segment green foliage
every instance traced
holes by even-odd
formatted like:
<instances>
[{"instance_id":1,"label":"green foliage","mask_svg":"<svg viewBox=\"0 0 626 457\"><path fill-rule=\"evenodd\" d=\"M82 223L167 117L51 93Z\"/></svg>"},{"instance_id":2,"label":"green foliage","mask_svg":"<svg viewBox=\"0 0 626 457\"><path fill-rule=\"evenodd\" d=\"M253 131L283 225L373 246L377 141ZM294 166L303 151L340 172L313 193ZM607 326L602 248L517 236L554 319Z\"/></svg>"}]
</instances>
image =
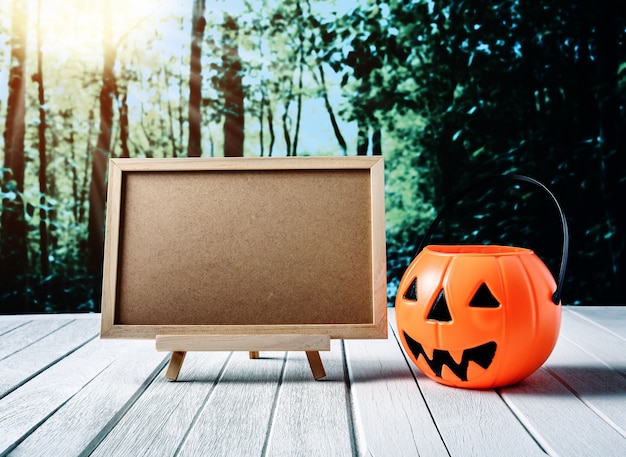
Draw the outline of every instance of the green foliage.
<instances>
[{"instance_id":1,"label":"green foliage","mask_svg":"<svg viewBox=\"0 0 626 457\"><path fill-rule=\"evenodd\" d=\"M626 295L622 279L626 273L626 172L624 154L626 123L626 6L611 0L574 0L570 2L502 0L360 0L354 3L288 0L262 2L219 2L207 12L203 46L202 129L204 155L211 156L222 150L224 111L223 76L234 68L222 49L225 38L236 40L242 64L233 70L242 77L246 114L245 155L350 154L356 149L358 130L382 130L386 172L387 244L390 301L420 238L443 204L464 187L486 175L515 172L533 176L553 188L564 208L571 227L571 252L564 298L565 303L625 303ZM119 7L113 29L116 57L112 151L97 151L99 93L102 75L101 24L87 14L81 2L64 1L75 17L77 38L63 35L55 25L53 0L44 3L42 34L47 44L42 75L46 85L47 192L41 196L38 184L39 157L37 79L28 82L25 149L26 177L23 193L16 189L8 170L2 170L2 212L19 211L28 227L28 273L16 284L0 280L0 312L25 311L97 310L89 289L98 278L88 278L86 263L87 220L91 162L94 154L140 157L180 157L186 155L188 136L189 21L191 4L154 0L169 12L161 16L132 9L134 16ZM433 242L498 243L532 247L556 274L562 240L556 212L550 201L530 186L500 184L488 193L465 198L436 231ZM8 14L0 14L0 55L6 64L10 51ZM39 224L44 223L48 234L49 275L41 271ZM238 36L226 37L223 8L234 4ZM5 124L6 89L0 91L0 125ZM122 140L120 120L125 109L129 120L127 139ZM35 39L29 40L29 62L35 62ZM11 244L0 247L0 255L11 254Z\"/></svg>"},{"instance_id":2,"label":"green foliage","mask_svg":"<svg viewBox=\"0 0 626 457\"><path fill-rule=\"evenodd\" d=\"M388 152L385 156L386 167L385 180L388 284L388 299L392 304L402 275L414 256L416 241L428 226L429 221L435 217L434 208L419 190L423 185L425 178L419 171L416 165L417 159L415 155L406 152L413 150L410 144L404 144L399 140L388 139L382 147ZM412 130L417 123L398 117L396 130Z\"/></svg>"},{"instance_id":3,"label":"green foliage","mask_svg":"<svg viewBox=\"0 0 626 457\"><path fill-rule=\"evenodd\" d=\"M626 9L621 3L580 0L571 2L467 1L411 1L370 2L360 11L349 16L362 38L350 50L361 58L346 61L355 70L347 75L358 87L356 102L385 122L391 134L411 139L413 163L422 178L415 193L438 208L465 186L486 175L514 172L529 174L552 187L563 204L572 230L572 248L564 297L568 303L623 303L625 294L621 279L625 273L626 226L623 213L626 171L623 156L625 118L624 63L626 59ZM441 226L441 238L454 242L497 242L532 246L554 270L560 251L558 218L551 207L524 187L508 197L504 188L488 196L478 196L461 206L457 221L452 220ZM421 119L423 123L411 131L397 132L398 115ZM369 74L358 72L352 62L367 62L368 56L376 56L381 65L371 65Z\"/></svg>"},{"instance_id":4,"label":"green foliage","mask_svg":"<svg viewBox=\"0 0 626 457\"><path fill-rule=\"evenodd\" d=\"M29 312L75 312L96 311L96 306L90 298L90 283L86 277L84 243L86 236L85 226L75 222L74 208L69 208L51 196L43 199L41 194L28 192L22 193L11 190L11 180L4 185L2 214L22 207L21 216L27 227L27 249L30 268L23 274L16 276L11 272L13 265L9 263L16 256L12 251L11 238L9 244L2 246L0 293L0 313ZM38 231L40 220L40 209L45 212L51 241L48 247L48 260L50 264L50 273L45 277L39 268L40 242ZM13 205L14 201L20 201L20 206Z\"/></svg>"},{"instance_id":5,"label":"green foliage","mask_svg":"<svg viewBox=\"0 0 626 457\"><path fill-rule=\"evenodd\" d=\"M17 192L8 169L3 171L0 214L24 213L21 219L26 226L26 274L16 273L7 259L16 249L7 237L0 245L0 261L4 274L0 276L0 313L23 312L99 310L90 290L100 279L87 275L88 201L93 157L104 155L110 157L185 157L189 127L188 118L191 4L156 0L150 11L119 0L99 1L88 5L82 0L51 0L40 3L42 22L38 26L32 15L28 24L27 62L37 66L37 35L40 31L44 46L42 75L27 79L24 152L26 167L24 192ZM265 2L266 8L259 8L259 2L218 2L207 10L203 48L202 133L206 157L222 153L224 109L224 75L230 70L242 77L246 100L246 155L285 155L288 140L295 154L343 154L336 142L325 110L333 107L341 96L331 74L322 82L320 65L325 65L323 44L317 37L318 24L333 15L326 2ZM116 14L109 38L114 46L114 85L110 151L96 149L101 126L99 117L103 54L102 43L104 3ZM45 136L47 155L45 196L39 192L39 149L38 82L45 82ZM10 2L1 2L0 15L0 55L8 66L11 46ZM235 40L243 57L240 68L233 68L222 46L226 39ZM7 94L6 68L0 68L0 125L5 125ZM228 38L224 24L229 10L241 32ZM68 28L61 11L75 19ZM324 91L333 91L331 101L322 101ZM44 259L41 254L43 242L48 251ZM294 145L297 134L301 136L298 150ZM0 163L4 158L4 148L0 146ZM123 124L123 115L128 117L128 126ZM339 120L339 130L347 124ZM0 225L0 232L10 230Z\"/></svg>"}]
</instances>

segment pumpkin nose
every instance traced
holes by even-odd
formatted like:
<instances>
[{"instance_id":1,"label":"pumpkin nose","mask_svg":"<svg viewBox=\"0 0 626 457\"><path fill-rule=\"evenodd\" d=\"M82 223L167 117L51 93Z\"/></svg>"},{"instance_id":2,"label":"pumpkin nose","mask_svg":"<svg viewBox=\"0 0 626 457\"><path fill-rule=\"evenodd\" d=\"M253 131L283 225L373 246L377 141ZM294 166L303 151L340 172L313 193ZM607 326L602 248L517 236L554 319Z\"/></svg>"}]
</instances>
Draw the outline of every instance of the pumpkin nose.
<instances>
[{"instance_id":1,"label":"pumpkin nose","mask_svg":"<svg viewBox=\"0 0 626 457\"><path fill-rule=\"evenodd\" d=\"M433 305L428 314L427 319L432 320L443 322L451 322L452 318L450 313L443 289L442 289L435 300Z\"/></svg>"}]
</instances>

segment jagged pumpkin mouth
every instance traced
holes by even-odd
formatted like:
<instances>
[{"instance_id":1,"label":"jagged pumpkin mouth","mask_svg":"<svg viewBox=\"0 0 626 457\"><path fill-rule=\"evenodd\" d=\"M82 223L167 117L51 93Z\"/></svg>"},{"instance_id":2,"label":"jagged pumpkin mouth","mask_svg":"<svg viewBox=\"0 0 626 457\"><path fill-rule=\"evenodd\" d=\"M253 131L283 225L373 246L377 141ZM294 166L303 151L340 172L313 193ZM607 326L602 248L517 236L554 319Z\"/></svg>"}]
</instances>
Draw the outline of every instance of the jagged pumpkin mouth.
<instances>
[{"instance_id":1,"label":"jagged pumpkin mouth","mask_svg":"<svg viewBox=\"0 0 626 457\"><path fill-rule=\"evenodd\" d=\"M423 345L412 338L405 332L403 332L405 340L409 349L417 362L420 356L421 356L432 371L436 376L443 379L442 372L445 365L459 380L468 382L468 370L471 362L473 362L485 370L490 366L495 356L497 345L495 342L490 342L471 348L463 350L460 362L456 361L449 351L438 349L432 349L432 357L429 356Z\"/></svg>"}]
</instances>

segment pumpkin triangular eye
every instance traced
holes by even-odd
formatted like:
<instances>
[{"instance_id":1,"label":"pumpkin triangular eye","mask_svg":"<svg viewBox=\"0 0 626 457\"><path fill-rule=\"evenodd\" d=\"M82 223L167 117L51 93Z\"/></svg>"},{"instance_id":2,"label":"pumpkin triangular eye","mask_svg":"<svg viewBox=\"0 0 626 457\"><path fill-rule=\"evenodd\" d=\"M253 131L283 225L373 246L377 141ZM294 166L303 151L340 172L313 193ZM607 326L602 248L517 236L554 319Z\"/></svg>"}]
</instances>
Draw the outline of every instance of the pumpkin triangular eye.
<instances>
[{"instance_id":1,"label":"pumpkin triangular eye","mask_svg":"<svg viewBox=\"0 0 626 457\"><path fill-rule=\"evenodd\" d=\"M430 320L434 320L444 322L448 322L453 321L449 311L447 301L443 290L441 290L428 314L427 319Z\"/></svg>"},{"instance_id":2,"label":"pumpkin triangular eye","mask_svg":"<svg viewBox=\"0 0 626 457\"><path fill-rule=\"evenodd\" d=\"M408 300L417 301L417 278L415 278L412 282L409 287L404 294L403 297L404 298Z\"/></svg>"},{"instance_id":3,"label":"pumpkin triangular eye","mask_svg":"<svg viewBox=\"0 0 626 457\"><path fill-rule=\"evenodd\" d=\"M470 307L491 308L496 308L500 307L500 304L494 296L486 284L487 283L482 283L481 285L472 298L469 304Z\"/></svg>"}]
</instances>

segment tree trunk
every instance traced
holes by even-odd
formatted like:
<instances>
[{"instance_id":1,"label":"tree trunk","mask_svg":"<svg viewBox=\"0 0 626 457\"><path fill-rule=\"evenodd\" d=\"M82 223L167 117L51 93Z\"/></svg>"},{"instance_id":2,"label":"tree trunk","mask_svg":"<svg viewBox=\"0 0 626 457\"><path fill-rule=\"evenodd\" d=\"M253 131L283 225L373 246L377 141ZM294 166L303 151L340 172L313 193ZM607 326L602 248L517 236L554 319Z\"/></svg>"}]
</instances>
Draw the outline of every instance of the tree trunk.
<instances>
[{"instance_id":1,"label":"tree trunk","mask_svg":"<svg viewBox=\"0 0 626 457\"><path fill-rule=\"evenodd\" d=\"M357 137L357 155L362 156L366 156L369 148L369 135L368 128L360 121L359 123Z\"/></svg>"},{"instance_id":2,"label":"tree trunk","mask_svg":"<svg viewBox=\"0 0 626 457\"><path fill-rule=\"evenodd\" d=\"M177 158L179 155L178 146L179 142L176 136L175 127L175 122L177 115L175 115L172 104L172 101L168 98L167 102L168 132L167 138L172 151L172 157ZM164 65L162 69L164 77L165 84L167 85L171 75L166 66Z\"/></svg>"},{"instance_id":3,"label":"tree trunk","mask_svg":"<svg viewBox=\"0 0 626 457\"><path fill-rule=\"evenodd\" d=\"M188 115L189 125L189 136L187 153L188 157L200 157L202 153L201 134L202 112L201 113L202 97L201 91L202 87L202 73L201 50L206 22L204 17L205 11L205 0L194 0L193 4L192 19L191 53L190 62L189 97L189 111Z\"/></svg>"},{"instance_id":4,"label":"tree trunk","mask_svg":"<svg viewBox=\"0 0 626 457\"><path fill-rule=\"evenodd\" d=\"M69 146L69 157L65 157L66 174L71 177L72 195L74 203L72 206L72 213L74 218L74 222L78 224L79 218L80 190L79 192L80 178L78 173L77 162L75 136L75 131L73 121L73 108L60 111L60 114L63 120L63 130L66 134L62 137L62 141L66 141Z\"/></svg>"},{"instance_id":5,"label":"tree trunk","mask_svg":"<svg viewBox=\"0 0 626 457\"><path fill-rule=\"evenodd\" d=\"M39 117L38 133L39 165L39 183L40 207L39 212L40 220L39 225L40 245L40 268L42 277L45 278L49 276L49 261L46 199L48 194L47 177L46 114L45 92L43 70L43 58L41 30L41 0L39 0L37 8L37 73L36 78L38 85Z\"/></svg>"},{"instance_id":6,"label":"tree trunk","mask_svg":"<svg viewBox=\"0 0 626 457\"><path fill-rule=\"evenodd\" d=\"M289 109L291 101L290 94L286 100L284 104L284 111L282 115L282 122L283 136L285 141L286 155L291 157L292 146L292 142L291 138L290 129L291 119L289 115Z\"/></svg>"},{"instance_id":7,"label":"tree trunk","mask_svg":"<svg viewBox=\"0 0 626 457\"><path fill-rule=\"evenodd\" d=\"M298 81L298 88L296 100L296 118L294 136L292 154L293 156L297 156L298 151L299 139L299 135L301 127L302 108L303 98L302 94L303 90L303 75L304 71L303 56L303 45L301 45L299 50Z\"/></svg>"},{"instance_id":8,"label":"tree trunk","mask_svg":"<svg viewBox=\"0 0 626 457\"><path fill-rule=\"evenodd\" d=\"M177 112L177 120L178 132L180 140L179 142L179 146L176 150L182 155L184 148L184 126L185 120L183 103L179 101ZM178 83L179 92L179 98L181 101L184 99L183 88L183 75L180 71L178 75L179 79L179 85ZM174 157L178 157L178 154ZM182 67L182 60L181 65Z\"/></svg>"},{"instance_id":9,"label":"tree trunk","mask_svg":"<svg viewBox=\"0 0 626 457\"><path fill-rule=\"evenodd\" d=\"M376 126L374 127L370 137L370 130L367 126L359 125L357 140L357 155L362 156L368 155L371 143L371 155L382 155L382 133L380 127Z\"/></svg>"},{"instance_id":10,"label":"tree trunk","mask_svg":"<svg viewBox=\"0 0 626 457\"><path fill-rule=\"evenodd\" d=\"M224 109L224 157L243 157L244 133L244 95L241 72L242 68L241 60L239 55L237 39L238 39L238 26L234 18L227 16L224 25L224 55L223 59L225 72L222 84L225 102Z\"/></svg>"},{"instance_id":11,"label":"tree trunk","mask_svg":"<svg viewBox=\"0 0 626 457\"><path fill-rule=\"evenodd\" d=\"M318 69L320 76L320 84L326 110L329 116L330 121L336 138L341 149L343 156L347 155L347 144L341 132L333 109L330 103L328 95L328 91L326 85L325 74L322 63L318 64Z\"/></svg>"},{"instance_id":12,"label":"tree trunk","mask_svg":"<svg viewBox=\"0 0 626 457\"><path fill-rule=\"evenodd\" d=\"M81 183L79 197L77 200L76 206L78 206L78 214L77 223L82 224L85 220L85 202L88 198L89 180L89 172L90 156L92 156L93 152L92 138L95 115L94 111L95 107L94 107L89 110L87 139L86 143L84 159L84 172Z\"/></svg>"},{"instance_id":13,"label":"tree trunk","mask_svg":"<svg viewBox=\"0 0 626 457\"><path fill-rule=\"evenodd\" d=\"M265 147L264 140L265 142L264 135L264 125L263 127L264 122L266 101L266 97L264 85L264 81L261 79L260 87L261 97L259 109L258 119L260 128L259 129L259 137L260 153L260 157L264 157L264 151Z\"/></svg>"},{"instance_id":14,"label":"tree trunk","mask_svg":"<svg viewBox=\"0 0 626 457\"><path fill-rule=\"evenodd\" d=\"M297 2L296 7L297 22L299 31L298 36L299 43L297 55L298 67L298 86L296 100L296 119L294 135L292 155L296 156L298 152L299 138L301 124L303 95L303 84L304 62L304 52L305 40L302 22L304 20L303 13L300 2Z\"/></svg>"},{"instance_id":15,"label":"tree trunk","mask_svg":"<svg viewBox=\"0 0 626 457\"><path fill-rule=\"evenodd\" d=\"M372 134L372 155L377 156L382 156L382 132L380 128L381 127L375 127L375 128Z\"/></svg>"},{"instance_id":16,"label":"tree trunk","mask_svg":"<svg viewBox=\"0 0 626 457\"><path fill-rule=\"evenodd\" d=\"M267 117L268 129L270 137L270 140L268 148L268 157L271 157L273 155L273 151L276 139L276 136L274 128L274 115L272 106L268 98L266 102L267 106Z\"/></svg>"},{"instance_id":17,"label":"tree trunk","mask_svg":"<svg viewBox=\"0 0 626 457\"><path fill-rule=\"evenodd\" d=\"M5 151L2 190L5 196L2 202L2 217L0 247L0 276L3 282L0 286L8 286L19 296L24 297L28 259L26 235L27 226L24 216L24 202L22 198L24 187L25 159L24 154L26 86L24 76L26 60L27 36L27 2L23 0L13 0L12 5L12 24L10 44L11 48L11 67L9 73L7 111L4 139ZM21 312L28 312L29 304L24 301Z\"/></svg>"},{"instance_id":18,"label":"tree trunk","mask_svg":"<svg viewBox=\"0 0 626 457\"><path fill-rule=\"evenodd\" d=\"M125 158L130 158L130 152L128 144L129 138L129 129L128 106L127 100L128 98L128 94L127 87L125 87L121 95L120 100L119 114L120 132L120 147L122 152L120 157Z\"/></svg>"},{"instance_id":19,"label":"tree trunk","mask_svg":"<svg viewBox=\"0 0 626 457\"><path fill-rule=\"evenodd\" d=\"M116 51L112 38L112 18L109 5L106 1L103 5L104 10L103 19L103 62L102 85L99 98L100 102L100 125L96 149L93 153L89 203L88 240L89 257L88 264L89 272L93 279L93 297L95 309L100 310L100 304L104 239L104 225L106 194L106 179L107 163L110 152L111 142L111 132L113 121L113 100L116 95L116 81L114 73L114 66L116 58Z\"/></svg>"}]
</instances>

